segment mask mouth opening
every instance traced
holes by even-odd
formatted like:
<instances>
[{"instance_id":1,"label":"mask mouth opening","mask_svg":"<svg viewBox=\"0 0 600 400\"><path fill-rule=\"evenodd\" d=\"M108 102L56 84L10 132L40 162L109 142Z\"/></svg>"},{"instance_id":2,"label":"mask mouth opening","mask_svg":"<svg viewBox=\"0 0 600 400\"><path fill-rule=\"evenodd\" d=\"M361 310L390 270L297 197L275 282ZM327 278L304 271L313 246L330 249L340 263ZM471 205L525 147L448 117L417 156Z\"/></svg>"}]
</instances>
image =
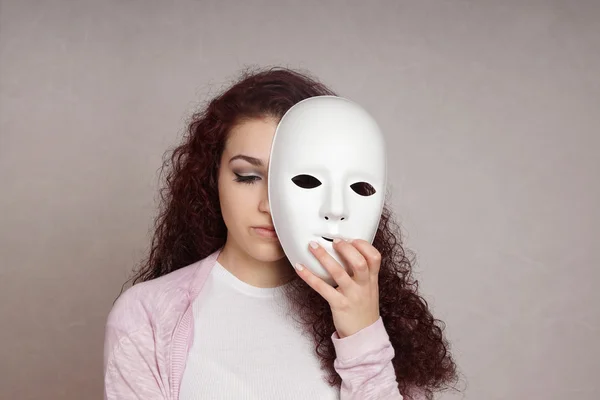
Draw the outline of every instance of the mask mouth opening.
<instances>
[{"instance_id":1,"label":"mask mouth opening","mask_svg":"<svg viewBox=\"0 0 600 400\"><path fill-rule=\"evenodd\" d=\"M322 238L330 242L333 242L333 239L327 238L322 236Z\"/></svg>"}]
</instances>

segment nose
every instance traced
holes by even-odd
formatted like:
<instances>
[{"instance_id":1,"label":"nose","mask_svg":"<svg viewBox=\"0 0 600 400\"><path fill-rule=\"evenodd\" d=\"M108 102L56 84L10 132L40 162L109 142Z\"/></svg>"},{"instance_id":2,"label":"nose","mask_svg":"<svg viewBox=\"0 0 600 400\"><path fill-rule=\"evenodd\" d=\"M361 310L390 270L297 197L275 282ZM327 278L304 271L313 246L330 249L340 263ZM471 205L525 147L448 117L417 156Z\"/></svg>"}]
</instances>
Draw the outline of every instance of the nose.
<instances>
[{"instance_id":1,"label":"nose","mask_svg":"<svg viewBox=\"0 0 600 400\"><path fill-rule=\"evenodd\" d=\"M259 203L259 211L262 212L266 213L270 213L270 205L268 197L268 193L266 189L265 192L261 198L260 202Z\"/></svg>"},{"instance_id":2,"label":"nose","mask_svg":"<svg viewBox=\"0 0 600 400\"><path fill-rule=\"evenodd\" d=\"M342 221L348 219L348 211L346 206L346 202L344 196L343 188L339 187L332 187L326 195L326 198L321 208L320 213L320 217L328 221Z\"/></svg>"}]
</instances>

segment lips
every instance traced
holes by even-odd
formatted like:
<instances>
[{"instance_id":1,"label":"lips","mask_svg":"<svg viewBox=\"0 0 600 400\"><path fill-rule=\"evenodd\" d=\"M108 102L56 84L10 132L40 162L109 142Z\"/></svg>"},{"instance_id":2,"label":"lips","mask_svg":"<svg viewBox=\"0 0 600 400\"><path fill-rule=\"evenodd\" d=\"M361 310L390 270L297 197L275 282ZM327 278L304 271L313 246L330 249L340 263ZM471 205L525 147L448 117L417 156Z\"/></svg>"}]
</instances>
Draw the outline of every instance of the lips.
<instances>
[{"instance_id":1,"label":"lips","mask_svg":"<svg viewBox=\"0 0 600 400\"><path fill-rule=\"evenodd\" d=\"M263 229L273 231L275 230L273 226L269 226L265 225L266 226L256 226L253 228Z\"/></svg>"},{"instance_id":2,"label":"lips","mask_svg":"<svg viewBox=\"0 0 600 400\"><path fill-rule=\"evenodd\" d=\"M254 227L252 228L254 232L254 233L263 238L271 240L278 240L277 234L276 233L274 229L269 229L269 227Z\"/></svg>"}]
</instances>

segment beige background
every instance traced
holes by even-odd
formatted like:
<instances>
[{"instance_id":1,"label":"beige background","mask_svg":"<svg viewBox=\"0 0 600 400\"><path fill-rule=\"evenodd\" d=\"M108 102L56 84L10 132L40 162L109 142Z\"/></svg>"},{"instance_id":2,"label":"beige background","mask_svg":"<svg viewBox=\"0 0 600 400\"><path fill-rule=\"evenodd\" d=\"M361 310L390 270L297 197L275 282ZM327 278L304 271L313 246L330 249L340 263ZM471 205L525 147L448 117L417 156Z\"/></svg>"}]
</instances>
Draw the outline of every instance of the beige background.
<instances>
[{"instance_id":1,"label":"beige background","mask_svg":"<svg viewBox=\"0 0 600 400\"><path fill-rule=\"evenodd\" d=\"M600 132L600 1L350 1L208 1L0 1L0 399L89 399L102 397L102 354L104 321L122 284L149 244L148 230L154 217L158 170L164 150L177 143L188 115L246 65L280 65L308 69L341 94L362 103L380 122L388 138L394 209L400 216L408 247L418 253L417 276L436 316L444 321L466 384L465 399L599 399L600 257L591 250L600 243ZM449 393L442 399L460 399L463 395Z\"/></svg>"}]
</instances>

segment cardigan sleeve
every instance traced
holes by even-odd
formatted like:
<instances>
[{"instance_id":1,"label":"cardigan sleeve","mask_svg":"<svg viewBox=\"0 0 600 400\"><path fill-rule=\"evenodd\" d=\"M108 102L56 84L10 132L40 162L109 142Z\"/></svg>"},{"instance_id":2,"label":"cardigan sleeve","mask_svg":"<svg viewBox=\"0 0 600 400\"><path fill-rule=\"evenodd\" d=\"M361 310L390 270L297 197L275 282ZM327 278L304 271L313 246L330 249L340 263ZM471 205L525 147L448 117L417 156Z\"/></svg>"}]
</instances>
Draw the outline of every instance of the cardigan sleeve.
<instances>
[{"instance_id":1,"label":"cardigan sleeve","mask_svg":"<svg viewBox=\"0 0 600 400\"><path fill-rule=\"evenodd\" d=\"M142 339L137 335L131 336L127 335L122 337L114 346L108 357L104 371L104 400L136 399L161 400L169 398L165 387L159 370L153 356L152 348L147 345L147 341Z\"/></svg>"},{"instance_id":2,"label":"cardigan sleeve","mask_svg":"<svg viewBox=\"0 0 600 400\"><path fill-rule=\"evenodd\" d=\"M375 323L347 337L340 339L336 331L331 336L336 352L336 359L333 366L342 379L340 400L373 400L377 399L394 400L403 400L399 390L395 372L392 362L395 353L383 324L381 316Z\"/></svg>"},{"instance_id":3,"label":"cardigan sleeve","mask_svg":"<svg viewBox=\"0 0 600 400\"><path fill-rule=\"evenodd\" d=\"M126 292L115 304L108 317L105 333L104 348L104 400L128 399L161 400L169 398L168 383L168 374L161 369L160 357L156 350L154 327L144 309L132 294Z\"/></svg>"}]
</instances>

